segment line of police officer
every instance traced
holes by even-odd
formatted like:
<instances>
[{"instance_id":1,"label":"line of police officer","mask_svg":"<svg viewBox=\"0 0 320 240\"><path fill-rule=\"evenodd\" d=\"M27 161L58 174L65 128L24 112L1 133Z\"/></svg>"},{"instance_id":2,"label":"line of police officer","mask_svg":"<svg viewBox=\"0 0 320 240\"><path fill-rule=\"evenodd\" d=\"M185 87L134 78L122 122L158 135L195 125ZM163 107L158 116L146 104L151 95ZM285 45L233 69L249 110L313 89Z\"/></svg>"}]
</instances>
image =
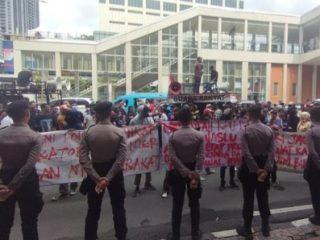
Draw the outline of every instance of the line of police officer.
<instances>
[{"instance_id":1,"label":"line of police officer","mask_svg":"<svg viewBox=\"0 0 320 240\"><path fill-rule=\"evenodd\" d=\"M0 154L2 165L0 172L0 240L8 240L14 217L15 205L17 201L21 212L23 240L38 240L37 220L43 205L42 197L39 188L39 182L35 169L35 165L39 157L41 146L39 134L32 131L27 125L30 115L27 101L17 101L8 106L7 112L14 122L12 126L0 131ZM80 187L80 191L87 195L88 209L85 225L85 240L98 240L97 232L103 196L106 188L109 192L113 213L115 235L118 240L125 240L127 233L126 217L124 205L125 193L124 179L121 167L126 157L126 148L125 137L122 131L111 124L110 119L112 104L108 102L101 102L96 105L95 109L97 124L86 130L81 141L80 152L80 162L87 174ZM191 232L192 240L202 239L199 227L200 219L200 206L199 201L202 191L199 175L204 157L204 138L202 134L189 126L193 116L188 106L184 106L179 113L179 117L182 127L171 135L169 142L169 151L174 170L170 172L169 182L171 183L173 195L172 222L172 233L168 235L168 239L179 240L181 220L185 191L187 190L191 212ZM259 106L252 106L248 111L250 123L241 133L241 143L243 154L243 160L239 172L239 178L243 187L243 212L244 224L236 229L238 233L248 239L252 239L251 225L253 217L254 195L256 191L262 222L262 232L264 236L269 236L270 232L269 221L270 212L268 203L269 173L272 169L274 161L274 138L272 130L259 121L261 109ZM314 126L307 136L308 146L310 153L305 176L309 184L315 213L310 219L312 223L320 225L320 188L318 183L320 179L320 108L316 108L311 111L311 117L314 122Z\"/></svg>"}]
</instances>

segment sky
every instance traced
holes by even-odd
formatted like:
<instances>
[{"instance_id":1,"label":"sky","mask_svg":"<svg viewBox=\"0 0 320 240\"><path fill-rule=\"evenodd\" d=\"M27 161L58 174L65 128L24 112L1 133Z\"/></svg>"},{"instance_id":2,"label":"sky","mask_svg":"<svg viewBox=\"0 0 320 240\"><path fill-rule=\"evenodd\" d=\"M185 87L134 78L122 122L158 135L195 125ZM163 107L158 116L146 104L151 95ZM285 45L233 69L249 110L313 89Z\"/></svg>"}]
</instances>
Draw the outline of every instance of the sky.
<instances>
[{"instance_id":1,"label":"sky","mask_svg":"<svg viewBox=\"0 0 320 240\"><path fill-rule=\"evenodd\" d=\"M82 33L91 34L94 30L98 30L98 0L40 0L40 25L39 30L53 32L60 32L58 33L67 32L73 34L78 34ZM296 14L300 15L312 9L320 4L320 0L244 0L245 4L245 9L272 12L292 14Z\"/></svg>"}]
</instances>

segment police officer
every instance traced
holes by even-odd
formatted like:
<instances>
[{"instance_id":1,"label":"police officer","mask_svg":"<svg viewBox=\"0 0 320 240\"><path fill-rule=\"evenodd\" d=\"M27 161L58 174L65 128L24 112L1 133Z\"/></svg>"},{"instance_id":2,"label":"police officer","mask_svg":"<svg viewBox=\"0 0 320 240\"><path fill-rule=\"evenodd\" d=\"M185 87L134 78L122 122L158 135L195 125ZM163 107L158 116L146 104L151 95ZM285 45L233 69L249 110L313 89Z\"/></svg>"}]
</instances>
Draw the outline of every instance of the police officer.
<instances>
[{"instance_id":1,"label":"police officer","mask_svg":"<svg viewBox=\"0 0 320 240\"><path fill-rule=\"evenodd\" d=\"M270 214L268 199L269 180L268 175L273 168L275 151L273 130L267 126L260 122L261 109L260 105L253 105L248 110L250 124L241 132L241 146L243 154L243 161L239 171L239 178L242 183L243 189L243 211L244 225L236 227L239 235L243 236L247 239L253 239L251 228L253 216L254 204L254 194L256 191L260 214L262 219L262 230L263 236L270 236L269 218Z\"/></svg>"},{"instance_id":2,"label":"police officer","mask_svg":"<svg viewBox=\"0 0 320 240\"><path fill-rule=\"evenodd\" d=\"M14 222L15 204L18 202L20 210L23 240L38 240L37 220L38 216L42 209L43 205L42 195L39 190L39 180L35 169L35 165L39 158L41 147L40 135L31 130L28 124L30 117L29 105L27 101L22 100L9 104L6 112L14 121L13 125L0 131L0 159L2 159L2 168L0 165L0 240L8 240L11 228Z\"/></svg>"},{"instance_id":3,"label":"police officer","mask_svg":"<svg viewBox=\"0 0 320 240\"><path fill-rule=\"evenodd\" d=\"M310 222L316 225L320 225L320 184L319 186L320 178L320 120L320 107L316 106L310 111L311 119L313 123L313 127L308 131L306 136L308 149L309 153L309 156L304 174L304 176L307 181L309 185L311 196L312 203L314 211L314 215L308 218Z\"/></svg>"},{"instance_id":4,"label":"police officer","mask_svg":"<svg viewBox=\"0 0 320 240\"><path fill-rule=\"evenodd\" d=\"M122 165L126 157L126 146L124 134L122 130L112 125L110 119L111 117L112 103L108 102L100 102L95 106L94 110L96 114L96 125L89 128L84 134L80 146L80 162L88 176L82 183L80 189L80 193L87 194L88 206L88 210L85 225L85 240L94 240L98 239L97 234L98 223L100 215L102 201L105 190L107 188L110 196L114 222L115 235L118 240L125 240L127 231L125 210L124 206L125 192L124 179L122 169Z\"/></svg>"},{"instance_id":5,"label":"police officer","mask_svg":"<svg viewBox=\"0 0 320 240\"><path fill-rule=\"evenodd\" d=\"M199 132L189 126L192 119L192 114L190 108L185 106L179 111L178 118L181 123L182 127L170 136L169 145L169 152L171 163L173 164L174 170L170 172L170 183L172 187L173 204L172 215L172 235L167 238L174 240L180 240L180 229L184 198L186 187L189 200L189 204L191 212L191 230L192 240L197 240L201 238L201 234L199 230L200 208L199 200L201 196L201 189L199 173L195 170L201 170L204 157L204 136Z\"/></svg>"}]
</instances>

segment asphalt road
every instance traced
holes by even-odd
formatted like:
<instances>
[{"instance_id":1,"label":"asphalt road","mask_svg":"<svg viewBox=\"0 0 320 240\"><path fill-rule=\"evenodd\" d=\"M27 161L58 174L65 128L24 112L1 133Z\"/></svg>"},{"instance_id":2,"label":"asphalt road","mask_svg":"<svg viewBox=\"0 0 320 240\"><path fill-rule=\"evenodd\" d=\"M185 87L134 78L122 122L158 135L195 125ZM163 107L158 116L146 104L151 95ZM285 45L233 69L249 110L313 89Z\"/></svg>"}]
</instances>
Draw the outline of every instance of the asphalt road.
<instances>
[{"instance_id":1,"label":"asphalt road","mask_svg":"<svg viewBox=\"0 0 320 240\"><path fill-rule=\"evenodd\" d=\"M133 182L133 176L129 176L125 178L126 188L127 192L126 205L128 230L128 238L131 240L158 240L165 237L170 230L170 220L172 201L170 196L166 199L161 198L162 182L164 176L164 172L157 172L153 174L153 183L157 190L153 192L144 192L135 199L131 195L134 189ZM39 229L40 239L47 240L79 240L83 239L84 223L87 207L86 202L86 198L79 194L57 202L51 202L50 198L56 194L58 190L57 186L41 188L44 193L45 205L39 219ZM238 190L227 189L221 193L219 190L219 171L217 173L207 176L203 184L204 189L201 201L201 228L204 233L230 229L241 223L242 191ZM286 188L283 192L271 189L270 194L269 192L271 209L305 205L310 203L309 191L306 183L303 179L301 174L283 172L279 172L278 177L281 184ZM99 228L99 239L114 239L113 225L111 208L108 193L105 194L101 218ZM274 223L281 223L307 217L313 211L309 210L290 213L276 214L272 216L271 221ZM182 231L182 235L187 236L190 234L190 222L187 198L186 199L183 212ZM22 239L21 234L19 213L17 210L16 215L15 224L12 230L11 239L16 240ZM255 224L259 225L260 218L256 217Z\"/></svg>"}]
</instances>

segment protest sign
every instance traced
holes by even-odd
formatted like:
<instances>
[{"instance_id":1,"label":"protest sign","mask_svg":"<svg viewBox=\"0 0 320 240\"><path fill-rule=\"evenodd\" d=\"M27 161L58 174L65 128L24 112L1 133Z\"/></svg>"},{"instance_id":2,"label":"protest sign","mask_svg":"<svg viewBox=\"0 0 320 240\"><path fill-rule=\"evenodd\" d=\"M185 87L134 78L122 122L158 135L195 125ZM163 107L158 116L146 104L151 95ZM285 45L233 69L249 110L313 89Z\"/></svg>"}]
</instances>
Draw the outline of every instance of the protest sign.
<instances>
[{"instance_id":1,"label":"protest sign","mask_svg":"<svg viewBox=\"0 0 320 240\"><path fill-rule=\"evenodd\" d=\"M239 134L240 130L245 124L241 121L202 121L197 122L193 122L192 127L198 130L203 133L205 141L205 159L202 167L209 167L214 168L224 166L235 166L240 164L241 158L241 152ZM172 167L170 164L169 153L168 148L169 138L172 133L179 128L179 123L162 123L162 141L163 145L162 150L163 158L163 162L167 169L171 169Z\"/></svg>"},{"instance_id":2,"label":"protest sign","mask_svg":"<svg viewBox=\"0 0 320 240\"><path fill-rule=\"evenodd\" d=\"M275 136L275 159L279 168L287 170L301 171L304 169L308 156L308 151L306 143L306 139L305 135L301 134L293 133L276 133Z\"/></svg>"},{"instance_id":3,"label":"protest sign","mask_svg":"<svg viewBox=\"0 0 320 240\"><path fill-rule=\"evenodd\" d=\"M36 166L40 180L43 185L50 184L57 184L75 182L81 181L85 174L79 163L79 147L82 131L57 131L41 134L43 145L41 152L40 159ZM170 135L180 127L179 122L164 122L161 124L162 146L162 162L160 156L160 149L158 125L154 124L141 126L132 126L123 128L126 137L127 145L127 158L123 165L123 170L125 175L131 175L159 170L160 168L165 170L172 169L169 156L169 150L168 146ZM240 142L240 130L244 128L245 122L236 120L234 121L203 121L193 122L192 127L203 133L205 141L205 158L203 167L217 168L223 166L237 166L241 164L242 156ZM306 163L308 153L305 136L301 134L293 133L275 133L275 159L279 168L289 170L293 170L298 172L302 171Z\"/></svg>"},{"instance_id":4,"label":"protest sign","mask_svg":"<svg viewBox=\"0 0 320 240\"><path fill-rule=\"evenodd\" d=\"M56 131L54 132L42 133L41 136L43 145L41 151L40 158L36 166L38 175L42 185L59 184L63 183L78 182L86 175L79 163L79 147L81 139L82 131ZM158 170L160 161L160 155L158 129L157 124L152 125L127 127L123 129L126 136L126 140L128 148L127 158L123 165L124 175L130 175ZM106 152L108 147L106 146Z\"/></svg>"}]
</instances>

